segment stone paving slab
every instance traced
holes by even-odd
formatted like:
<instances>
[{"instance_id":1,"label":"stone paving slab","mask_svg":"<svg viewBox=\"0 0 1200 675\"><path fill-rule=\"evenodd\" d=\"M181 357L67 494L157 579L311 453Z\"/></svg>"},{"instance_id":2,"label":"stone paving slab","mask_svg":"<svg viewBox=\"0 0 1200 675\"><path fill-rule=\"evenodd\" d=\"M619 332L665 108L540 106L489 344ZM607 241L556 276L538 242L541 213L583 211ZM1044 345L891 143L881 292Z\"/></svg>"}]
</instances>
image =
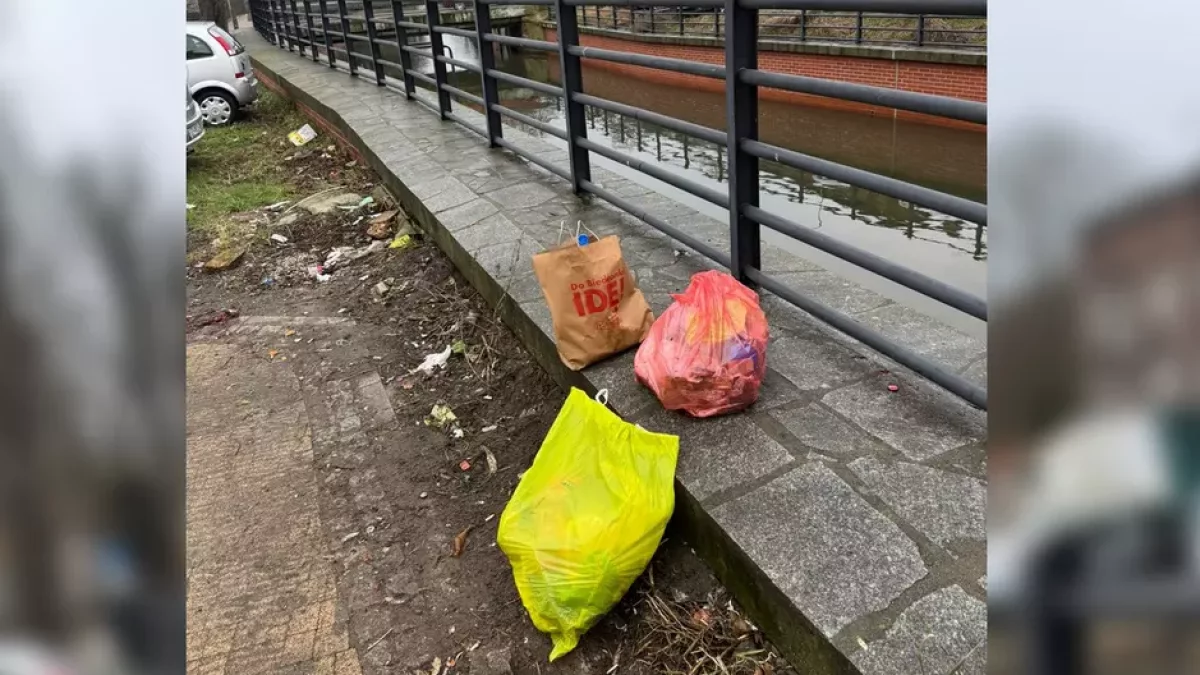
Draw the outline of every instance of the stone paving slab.
<instances>
[{"instance_id":1,"label":"stone paving slab","mask_svg":"<svg viewBox=\"0 0 1200 675\"><path fill-rule=\"evenodd\" d=\"M575 197L563 180L504 151L487 148L481 138L393 91L287 53L247 30L241 36L264 82L302 103L357 147L417 223L501 315L544 368L564 386L609 390L611 408L645 427L681 435L675 525L801 672L921 675L982 672L985 654L986 545L983 536L985 415L768 293L762 299L773 332L761 399L746 413L702 422L666 412L632 377L632 350L579 372L568 371L557 358L549 312L532 273L531 255L573 234L577 219L598 235L618 234L628 261L653 310L660 314L695 272L720 267L642 222L596 199ZM817 298L974 378L986 378L986 344L776 248L764 250L764 268ZM593 181L721 250L728 250L727 226L654 192L652 179L632 180L609 171L593 155ZM504 138L536 156L565 167L566 150L520 128L505 126ZM483 116L455 103L454 114L482 128Z\"/></svg>"}]
</instances>

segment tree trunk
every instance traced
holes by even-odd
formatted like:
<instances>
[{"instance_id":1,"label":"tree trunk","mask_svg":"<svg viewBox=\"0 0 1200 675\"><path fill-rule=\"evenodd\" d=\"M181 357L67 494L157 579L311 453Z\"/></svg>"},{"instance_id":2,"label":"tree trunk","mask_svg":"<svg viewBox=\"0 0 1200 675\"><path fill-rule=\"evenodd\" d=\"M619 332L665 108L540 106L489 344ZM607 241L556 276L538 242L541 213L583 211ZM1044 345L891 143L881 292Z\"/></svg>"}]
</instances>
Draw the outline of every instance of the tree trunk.
<instances>
[{"instance_id":1,"label":"tree trunk","mask_svg":"<svg viewBox=\"0 0 1200 675\"><path fill-rule=\"evenodd\" d=\"M198 7L201 20L205 20L212 21L224 29L228 29L230 25L230 19L227 0L198 0Z\"/></svg>"}]
</instances>

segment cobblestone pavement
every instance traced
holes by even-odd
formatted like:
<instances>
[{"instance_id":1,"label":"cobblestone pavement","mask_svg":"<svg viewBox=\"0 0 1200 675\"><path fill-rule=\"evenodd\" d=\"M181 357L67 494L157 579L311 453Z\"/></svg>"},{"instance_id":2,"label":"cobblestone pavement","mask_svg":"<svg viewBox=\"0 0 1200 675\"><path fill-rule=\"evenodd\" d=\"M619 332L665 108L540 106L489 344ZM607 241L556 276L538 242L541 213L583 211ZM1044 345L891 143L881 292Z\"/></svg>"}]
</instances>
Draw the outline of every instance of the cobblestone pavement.
<instances>
[{"instance_id":1,"label":"cobblestone pavement","mask_svg":"<svg viewBox=\"0 0 1200 675\"><path fill-rule=\"evenodd\" d=\"M187 353L188 406L187 523L188 571L188 675L275 673L325 675L360 675L357 652L349 646L345 617L339 615L334 578L324 552L308 419L296 377L288 367L249 352L243 345L206 343L189 345Z\"/></svg>"}]
</instances>

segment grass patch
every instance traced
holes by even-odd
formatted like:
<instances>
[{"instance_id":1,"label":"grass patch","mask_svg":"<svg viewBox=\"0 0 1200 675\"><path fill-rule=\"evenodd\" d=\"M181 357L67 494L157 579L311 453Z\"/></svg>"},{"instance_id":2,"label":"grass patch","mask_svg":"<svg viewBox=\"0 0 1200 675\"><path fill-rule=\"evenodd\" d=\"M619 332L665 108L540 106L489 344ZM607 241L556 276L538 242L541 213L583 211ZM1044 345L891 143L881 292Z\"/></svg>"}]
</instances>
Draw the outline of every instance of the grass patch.
<instances>
[{"instance_id":1,"label":"grass patch","mask_svg":"<svg viewBox=\"0 0 1200 675\"><path fill-rule=\"evenodd\" d=\"M224 127L209 127L188 158L187 202L194 206L186 212L189 235L211 238L229 235L230 224L228 218L231 214L264 206L291 198L296 192L290 166L282 159L296 149L286 139L286 134L307 122L290 102L265 89L256 105L234 124Z\"/></svg>"}]
</instances>

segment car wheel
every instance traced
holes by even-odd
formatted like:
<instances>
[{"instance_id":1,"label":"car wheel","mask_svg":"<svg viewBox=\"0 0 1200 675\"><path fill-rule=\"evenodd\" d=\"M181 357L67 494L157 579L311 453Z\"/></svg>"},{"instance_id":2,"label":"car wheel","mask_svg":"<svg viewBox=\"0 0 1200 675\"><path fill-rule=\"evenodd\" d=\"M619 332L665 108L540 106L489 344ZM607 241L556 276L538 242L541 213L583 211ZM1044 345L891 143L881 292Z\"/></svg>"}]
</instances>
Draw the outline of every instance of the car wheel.
<instances>
[{"instance_id":1,"label":"car wheel","mask_svg":"<svg viewBox=\"0 0 1200 675\"><path fill-rule=\"evenodd\" d=\"M217 90L210 90L199 93L196 98L202 117L207 125L214 126L221 126L229 124L233 121L237 108L237 104L233 96L225 92Z\"/></svg>"}]
</instances>

